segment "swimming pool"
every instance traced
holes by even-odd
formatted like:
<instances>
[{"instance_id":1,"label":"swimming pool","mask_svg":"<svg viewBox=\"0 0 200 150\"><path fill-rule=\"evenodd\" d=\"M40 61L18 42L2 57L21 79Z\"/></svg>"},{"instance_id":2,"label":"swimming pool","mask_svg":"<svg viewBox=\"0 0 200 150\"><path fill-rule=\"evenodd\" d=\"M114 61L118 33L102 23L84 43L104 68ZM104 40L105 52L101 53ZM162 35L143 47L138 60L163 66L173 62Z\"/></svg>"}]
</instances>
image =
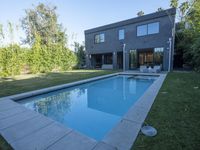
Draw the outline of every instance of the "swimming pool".
<instances>
[{"instance_id":1,"label":"swimming pool","mask_svg":"<svg viewBox=\"0 0 200 150\"><path fill-rule=\"evenodd\" d=\"M59 122L66 126L76 130L86 135L99 141L119 122L122 117L128 110L144 93L148 88L155 80L157 78L153 77L143 78L133 77L129 75L119 75L83 84L60 90L37 96L24 99L18 102L26 107L37 112L38 112Z\"/></svg>"}]
</instances>

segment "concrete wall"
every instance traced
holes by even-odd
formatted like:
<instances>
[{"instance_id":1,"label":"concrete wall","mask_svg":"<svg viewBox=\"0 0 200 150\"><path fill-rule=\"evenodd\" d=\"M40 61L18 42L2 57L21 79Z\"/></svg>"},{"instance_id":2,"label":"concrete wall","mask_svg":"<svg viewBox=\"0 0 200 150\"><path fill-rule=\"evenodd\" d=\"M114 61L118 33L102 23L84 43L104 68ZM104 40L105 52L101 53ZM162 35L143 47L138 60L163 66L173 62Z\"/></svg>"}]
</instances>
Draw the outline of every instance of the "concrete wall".
<instances>
[{"instance_id":1,"label":"concrete wall","mask_svg":"<svg viewBox=\"0 0 200 150\"><path fill-rule=\"evenodd\" d=\"M173 32L174 26L176 9L169 9L164 11L146 15L144 16L131 19L116 23L96 28L88 30L85 31L85 38L86 52L88 55L88 59L90 54L95 54L122 51L124 42L126 45L126 69L130 68L129 67L129 50L134 49L154 48L159 47L163 47L164 49L164 54L163 69L166 70L168 69L169 59L169 44L168 42L171 37L173 42ZM137 26L150 23L154 23L152 22L159 22L160 24L159 33L157 34L147 35L138 37L137 34ZM94 41L94 36L100 33L105 33L105 42L103 43L95 44ZM125 30L125 39L123 40L119 40L118 30L123 29ZM89 63L89 60L87 60L87 63ZM172 43L172 47L173 49L173 45ZM172 53L173 55L173 51L172 49Z\"/></svg>"}]
</instances>

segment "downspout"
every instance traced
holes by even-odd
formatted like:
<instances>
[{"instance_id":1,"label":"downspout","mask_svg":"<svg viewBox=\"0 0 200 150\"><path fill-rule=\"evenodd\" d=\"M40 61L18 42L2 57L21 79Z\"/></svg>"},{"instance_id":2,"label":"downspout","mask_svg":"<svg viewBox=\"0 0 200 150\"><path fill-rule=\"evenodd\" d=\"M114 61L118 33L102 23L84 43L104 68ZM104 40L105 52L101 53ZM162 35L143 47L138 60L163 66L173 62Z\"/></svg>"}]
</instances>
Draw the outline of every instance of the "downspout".
<instances>
[{"instance_id":1,"label":"downspout","mask_svg":"<svg viewBox=\"0 0 200 150\"><path fill-rule=\"evenodd\" d=\"M126 44L123 44L123 71L124 73L126 69L125 68L126 64L125 66L125 50Z\"/></svg>"},{"instance_id":2,"label":"downspout","mask_svg":"<svg viewBox=\"0 0 200 150\"><path fill-rule=\"evenodd\" d=\"M170 72L171 63L171 59L172 47L172 38L169 38L169 61L168 68L168 72Z\"/></svg>"}]
</instances>

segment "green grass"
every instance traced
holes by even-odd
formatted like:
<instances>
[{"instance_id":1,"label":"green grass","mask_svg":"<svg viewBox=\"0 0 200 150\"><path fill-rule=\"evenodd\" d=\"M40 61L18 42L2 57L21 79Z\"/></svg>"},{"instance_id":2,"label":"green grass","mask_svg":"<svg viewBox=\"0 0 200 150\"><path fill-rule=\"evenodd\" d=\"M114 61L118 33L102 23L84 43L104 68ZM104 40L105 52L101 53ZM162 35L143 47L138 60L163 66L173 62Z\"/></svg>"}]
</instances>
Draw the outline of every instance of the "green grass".
<instances>
[{"instance_id":1,"label":"green grass","mask_svg":"<svg viewBox=\"0 0 200 150\"><path fill-rule=\"evenodd\" d=\"M109 74L117 72L118 71L106 70L76 70L72 71L57 73L52 73L33 75L22 75L14 77L8 78L0 78L0 97L2 97L20 93L30 91L48 87L71 82L89 78L95 77L97 76ZM4 137L0 136L0 150L8 150L12 149L8 144L3 138Z\"/></svg>"},{"instance_id":2,"label":"green grass","mask_svg":"<svg viewBox=\"0 0 200 150\"><path fill-rule=\"evenodd\" d=\"M158 135L154 137L146 137L140 134L137 139L133 147L134 150L189 150L195 150L200 149L200 74L196 73L181 73L175 72L169 74L166 79L156 99L146 120L147 123L155 127L158 131Z\"/></svg>"},{"instance_id":3,"label":"green grass","mask_svg":"<svg viewBox=\"0 0 200 150\"><path fill-rule=\"evenodd\" d=\"M8 96L11 95L25 92L35 90L44 88L61 84L63 84L71 82L89 78L112 73L116 72L118 71L106 70L76 70L72 71L57 73L50 73L34 75L30 74L31 75L22 75L9 78L0 78L0 97Z\"/></svg>"}]
</instances>

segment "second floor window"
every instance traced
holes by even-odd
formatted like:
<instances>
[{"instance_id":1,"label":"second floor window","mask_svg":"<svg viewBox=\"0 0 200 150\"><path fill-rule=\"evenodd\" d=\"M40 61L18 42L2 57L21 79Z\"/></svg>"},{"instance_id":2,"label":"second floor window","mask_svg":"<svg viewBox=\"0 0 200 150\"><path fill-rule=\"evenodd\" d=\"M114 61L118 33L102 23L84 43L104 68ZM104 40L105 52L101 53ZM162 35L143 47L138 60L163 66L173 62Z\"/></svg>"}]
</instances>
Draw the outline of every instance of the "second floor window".
<instances>
[{"instance_id":1,"label":"second floor window","mask_svg":"<svg viewBox=\"0 0 200 150\"><path fill-rule=\"evenodd\" d=\"M159 33L159 22L153 22L155 23L151 23L143 25L137 26L137 36L141 36L153 34Z\"/></svg>"},{"instance_id":2,"label":"second floor window","mask_svg":"<svg viewBox=\"0 0 200 150\"><path fill-rule=\"evenodd\" d=\"M124 29L120 29L122 30L119 30L119 40L123 40L125 38L125 34Z\"/></svg>"},{"instance_id":3,"label":"second floor window","mask_svg":"<svg viewBox=\"0 0 200 150\"><path fill-rule=\"evenodd\" d=\"M156 23L152 23L148 24L148 34L154 34L159 33L159 22L154 22Z\"/></svg>"},{"instance_id":4,"label":"second floor window","mask_svg":"<svg viewBox=\"0 0 200 150\"><path fill-rule=\"evenodd\" d=\"M96 43L100 43L105 42L105 34L103 33L101 34L99 34L95 35L95 40L94 38L95 42Z\"/></svg>"},{"instance_id":5,"label":"second floor window","mask_svg":"<svg viewBox=\"0 0 200 150\"><path fill-rule=\"evenodd\" d=\"M138 26L137 29L137 36L142 36L147 35L147 25L140 25L142 26Z\"/></svg>"}]
</instances>

